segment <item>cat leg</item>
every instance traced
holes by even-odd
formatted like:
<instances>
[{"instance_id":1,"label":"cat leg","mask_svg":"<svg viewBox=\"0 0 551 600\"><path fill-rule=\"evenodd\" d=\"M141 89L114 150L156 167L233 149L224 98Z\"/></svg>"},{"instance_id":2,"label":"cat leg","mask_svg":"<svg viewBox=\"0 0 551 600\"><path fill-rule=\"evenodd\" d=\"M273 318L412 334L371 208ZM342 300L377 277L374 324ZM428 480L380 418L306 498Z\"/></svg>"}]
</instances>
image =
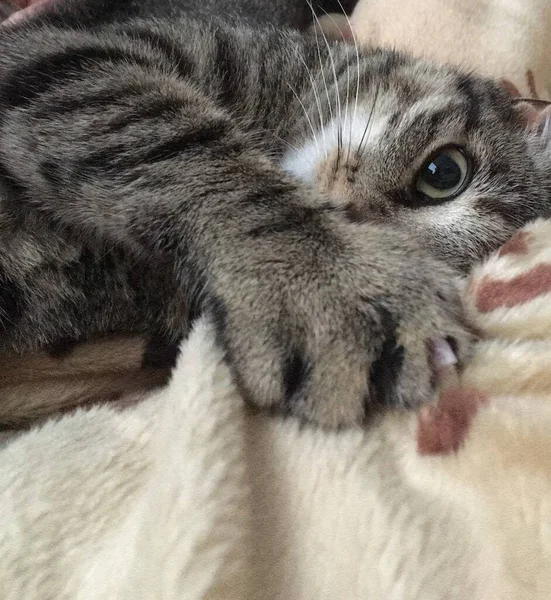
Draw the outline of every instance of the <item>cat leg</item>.
<instances>
[{"instance_id":1,"label":"cat leg","mask_svg":"<svg viewBox=\"0 0 551 600\"><path fill-rule=\"evenodd\" d=\"M349 223L333 210L324 209L320 198L288 177L256 148L254 139L240 130L234 119L190 82L165 69L153 67L150 59L125 41L44 32L39 39L46 51L41 60L0 59L0 161L4 179L20 190L14 212L40 220L51 230L65 231L93 245L94 240L125 249L152 283L149 298L157 299L151 308L142 300L141 312L149 314L184 290L196 311L210 311L240 389L248 399L263 407L283 411L331 427L361 424L375 404L414 406L430 398L433 383L427 347L432 337L452 337L461 357L469 344L451 271L399 231L383 226ZM97 281L89 293L111 298L109 306L116 311L117 295ZM163 287L153 275L162 269L174 286ZM16 301L18 311L34 311L30 302ZM34 40L20 39L25 48Z\"/></svg>"}]
</instances>

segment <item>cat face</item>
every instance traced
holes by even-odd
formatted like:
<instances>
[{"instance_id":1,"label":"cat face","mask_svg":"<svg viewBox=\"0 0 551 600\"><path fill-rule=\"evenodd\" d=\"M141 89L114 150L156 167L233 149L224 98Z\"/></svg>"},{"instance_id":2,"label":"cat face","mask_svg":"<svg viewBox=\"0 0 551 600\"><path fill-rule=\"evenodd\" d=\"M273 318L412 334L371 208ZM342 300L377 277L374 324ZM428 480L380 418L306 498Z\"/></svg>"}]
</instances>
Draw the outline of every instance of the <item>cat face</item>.
<instances>
[{"instance_id":1,"label":"cat face","mask_svg":"<svg viewBox=\"0 0 551 600\"><path fill-rule=\"evenodd\" d=\"M548 210L550 203L549 176L542 139L526 132L526 125L506 93L489 81L461 74L455 70L387 53L371 52L352 56L344 44L333 48L332 64L324 69L324 82L311 79L312 87L304 96L305 116L293 143L294 148L285 155L282 165L289 173L318 189L343 208L350 219L391 224L408 231L437 255L459 269L465 269L506 240L516 228Z\"/></svg>"}]
</instances>

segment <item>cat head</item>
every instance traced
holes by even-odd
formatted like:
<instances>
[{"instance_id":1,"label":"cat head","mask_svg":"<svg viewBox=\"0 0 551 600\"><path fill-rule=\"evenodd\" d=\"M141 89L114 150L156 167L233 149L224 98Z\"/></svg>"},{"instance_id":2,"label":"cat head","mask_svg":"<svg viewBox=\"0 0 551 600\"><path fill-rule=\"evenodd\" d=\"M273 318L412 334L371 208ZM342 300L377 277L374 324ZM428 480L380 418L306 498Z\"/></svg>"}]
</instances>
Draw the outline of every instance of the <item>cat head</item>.
<instances>
[{"instance_id":1,"label":"cat head","mask_svg":"<svg viewBox=\"0 0 551 600\"><path fill-rule=\"evenodd\" d=\"M509 238L513 231L531 219L548 212L551 206L551 153L548 149L549 129L546 110L513 102L511 96L499 85L487 80L388 51L358 51L348 44L334 44L330 55L321 59L320 75L310 76L302 98L304 112L292 140L293 149L285 154L282 165L289 173L320 191L343 209L353 221L386 223L407 230L433 252L463 271ZM319 45L311 51L323 57Z\"/></svg>"}]
</instances>

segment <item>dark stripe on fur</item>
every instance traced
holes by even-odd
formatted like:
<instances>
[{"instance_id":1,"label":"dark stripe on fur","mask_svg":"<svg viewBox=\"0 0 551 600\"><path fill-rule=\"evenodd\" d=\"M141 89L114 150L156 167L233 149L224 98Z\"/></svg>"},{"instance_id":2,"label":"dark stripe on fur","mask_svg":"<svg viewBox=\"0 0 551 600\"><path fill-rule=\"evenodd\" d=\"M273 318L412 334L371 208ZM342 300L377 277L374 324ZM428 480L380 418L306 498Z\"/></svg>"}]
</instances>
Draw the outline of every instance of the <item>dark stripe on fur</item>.
<instances>
[{"instance_id":1,"label":"dark stripe on fur","mask_svg":"<svg viewBox=\"0 0 551 600\"><path fill-rule=\"evenodd\" d=\"M188 150L194 146L200 146L203 151L212 143L220 143L221 138L227 133L227 127L223 124L219 122L210 124L206 123L202 126L173 138L146 150L141 157L139 157L140 162L149 163L153 163L173 159L183 152Z\"/></svg>"},{"instance_id":2,"label":"dark stripe on fur","mask_svg":"<svg viewBox=\"0 0 551 600\"><path fill-rule=\"evenodd\" d=\"M0 269L0 330L4 334L17 326L23 314L24 306L24 294L18 285L4 270Z\"/></svg>"},{"instance_id":3,"label":"dark stripe on fur","mask_svg":"<svg viewBox=\"0 0 551 600\"><path fill-rule=\"evenodd\" d=\"M304 224L312 221L323 211L302 207L300 207L283 215L283 218L277 221L265 223L249 230L248 234L253 238L257 238L265 236L274 235L293 231L297 231L304 228ZM277 197L275 193L273 198Z\"/></svg>"},{"instance_id":4,"label":"dark stripe on fur","mask_svg":"<svg viewBox=\"0 0 551 600\"><path fill-rule=\"evenodd\" d=\"M148 120L157 120L162 119L167 116L173 116L178 107L173 98L168 98L156 97L150 98L144 94L140 99L143 103L143 105L124 108L120 115L110 121L106 124L105 128L108 133L112 133L120 131L126 127L133 124L141 124Z\"/></svg>"},{"instance_id":5,"label":"dark stripe on fur","mask_svg":"<svg viewBox=\"0 0 551 600\"><path fill-rule=\"evenodd\" d=\"M61 359L66 357L70 355L78 344L75 340L67 339L61 339L47 348L47 352L52 358Z\"/></svg>"},{"instance_id":6,"label":"dark stripe on fur","mask_svg":"<svg viewBox=\"0 0 551 600\"><path fill-rule=\"evenodd\" d=\"M56 163L50 160L44 160L39 164L38 169L40 174L50 185L54 187L58 186L63 185L63 168Z\"/></svg>"},{"instance_id":7,"label":"dark stripe on fur","mask_svg":"<svg viewBox=\"0 0 551 600\"><path fill-rule=\"evenodd\" d=\"M2 205L9 204L10 209L15 208L19 208L20 200L30 195L24 185L13 176L1 162L0 164L0 191L2 191Z\"/></svg>"},{"instance_id":8,"label":"dark stripe on fur","mask_svg":"<svg viewBox=\"0 0 551 600\"><path fill-rule=\"evenodd\" d=\"M51 98L50 97L47 105L38 105L36 108L42 117L67 117L71 113L88 108L98 109L125 99L132 94L132 88L125 86L115 90L102 89L94 93L86 93L85 89L79 90L79 96L75 95Z\"/></svg>"},{"instance_id":9,"label":"dark stripe on fur","mask_svg":"<svg viewBox=\"0 0 551 600\"><path fill-rule=\"evenodd\" d=\"M289 411L293 412L293 403L307 385L309 377L311 376L312 368L311 364L303 354L296 349L290 355L284 367L283 376L283 381L285 397L285 403L288 407Z\"/></svg>"},{"instance_id":10,"label":"dark stripe on fur","mask_svg":"<svg viewBox=\"0 0 551 600\"><path fill-rule=\"evenodd\" d=\"M219 74L220 86L220 99L223 105L230 105L234 103L236 99L237 88L236 84L240 79L240 75L237 63L233 57L234 51L230 42L224 32L215 31L215 54L214 61Z\"/></svg>"},{"instance_id":11,"label":"dark stripe on fur","mask_svg":"<svg viewBox=\"0 0 551 600\"><path fill-rule=\"evenodd\" d=\"M179 343L167 339L160 336L152 336L147 343L141 365L143 369L150 368L158 369L163 368L173 368L176 364L179 353Z\"/></svg>"},{"instance_id":12,"label":"dark stripe on fur","mask_svg":"<svg viewBox=\"0 0 551 600\"><path fill-rule=\"evenodd\" d=\"M115 48L103 48L96 46L84 46L80 48L68 49L25 64L13 70L3 83L0 89L0 101L12 108L28 106L38 97L53 88L59 87L62 82L70 79L74 79L81 75L82 71L104 61L119 62L132 62L139 64L151 66L151 60L138 53L134 53Z\"/></svg>"},{"instance_id":13,"label":"dark stripe on fur","mask_svg":"<svg viewBox=\"0 0 551 600\"><path fill-rule=\"evenodd\" d=\"M188 76L193 75L195 68L194 64L182 49L181 45L172 40L169 36L154 32L149 29L139 29L135 26L128 30L131 37L138 39L146 43L155 50L161 52L165 58L170 64L175 66L178 72L182 76Z\"/></svg>"},{"instance_id":14,"label":"dark stripe on fur","mask_svg":"<svg viewBox=\"0 0 551 600\"><path fill-rule=\"evenodd\" d=\"M460 95L467 99L467 105L466 109L467 119L466 127L468 131L474 129L480 125L480 116L479 95L478 98L473 88L473 81L467 76L461 74L458 78L457 88Z\"/></svg>"},{"instance_id":15,"label":"dark stripe on fur","mask_svg":"<svg viewBox=\"0 0 551 600\"><path fill-rule=\"evenodd\" d=\"M389 405L393 403L393 393L396 388L396 383L400 378L405 356L404 346L398 345L397 336L397 325L389 311L381 305L378 305L378 312L380 317L381 337L384 341L378 358L372 363L369 375L369 385L371 392L371 398L376 400L379 404Z\"/></svg>"},{"instance_id":16,"label":"dark stripe on fur","mask_svg":"<svg viewBox=\"0 0 551 600\"><path fill-rule=\"evenodd\" d=\"M131 154L127 152L127 146L121 143L94 151L82 158L76 160L71 170L73 179L100 173L115 174L128 171L145 164L152 164L177 158L181 154L191 149L195 146L200 146L203 151L210 144L220 144L220 138L226 132L225 127L219 124L204 126L177 136L148 148L141 150L136 149L136 152Z\"/></svg>"}]
</instances>

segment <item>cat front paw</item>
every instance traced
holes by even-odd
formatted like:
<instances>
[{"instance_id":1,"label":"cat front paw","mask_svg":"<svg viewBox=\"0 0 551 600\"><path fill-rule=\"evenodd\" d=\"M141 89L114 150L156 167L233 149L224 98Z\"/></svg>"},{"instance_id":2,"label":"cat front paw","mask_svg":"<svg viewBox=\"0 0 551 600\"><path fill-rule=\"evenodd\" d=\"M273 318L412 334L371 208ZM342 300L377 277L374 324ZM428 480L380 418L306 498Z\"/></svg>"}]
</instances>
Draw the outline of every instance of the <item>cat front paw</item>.
<instances>
[{"instance_id":1,"label":"cat front paw","mask_svg":"<svg viewBox=\"0 0 551 600\"><path fill-rule=\"evenodd\" d=\"M452 270L397 233L367 230L365 240L358 235L331 247L328 243L305 250L290 243L281 245L276 257L268 261L265 254L253 250L234 266L233 272L219 279L212 305L219 333L241 390L255 404L299 417L331 428L364 424L375 408L381 406L416 407L432 398L434 386L431 352L433 340L447 339L460 360L468 353L472 337L464 325L459 296Z\"/></svg>"}]
</instances>

